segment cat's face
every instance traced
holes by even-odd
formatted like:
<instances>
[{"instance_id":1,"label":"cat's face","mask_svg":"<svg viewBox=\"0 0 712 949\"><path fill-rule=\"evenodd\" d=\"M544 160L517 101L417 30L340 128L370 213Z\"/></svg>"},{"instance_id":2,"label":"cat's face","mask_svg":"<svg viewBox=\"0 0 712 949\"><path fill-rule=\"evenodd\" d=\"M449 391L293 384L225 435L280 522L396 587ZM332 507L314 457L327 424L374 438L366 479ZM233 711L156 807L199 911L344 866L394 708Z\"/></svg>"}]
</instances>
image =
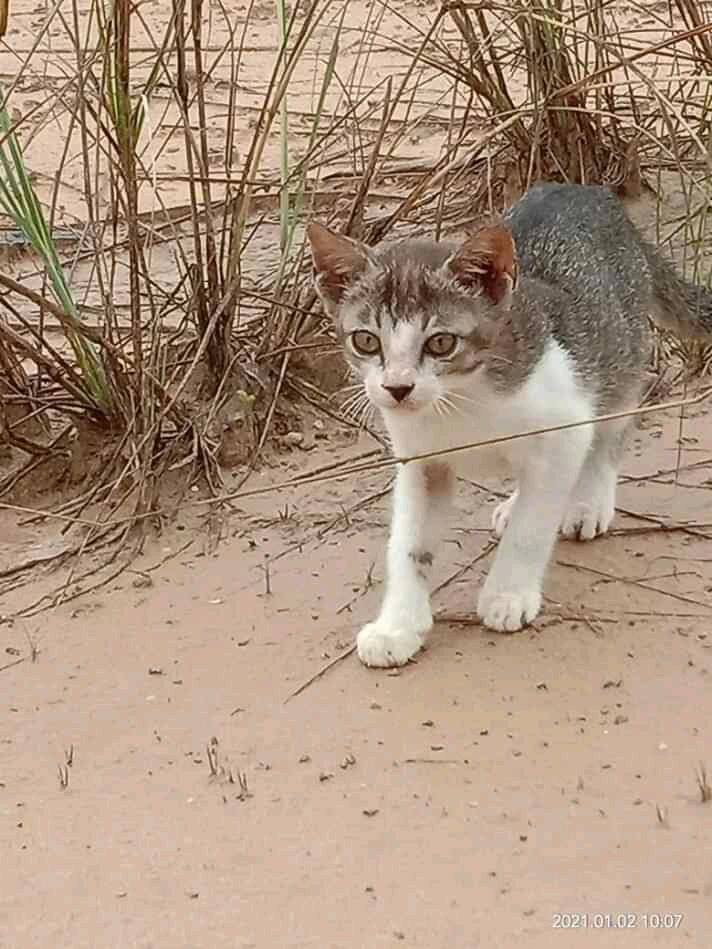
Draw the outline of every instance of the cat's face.
<instances>
[{"instance_id":1,"label":"cat's face","mask_svg":"<svg viewBox=\"0 0 712 949\"><path fill-rule=\"evenodd\" d=\"M509 303L515 272L511 235L502 227L489 227L470 238L459 249L433 243L410 241L373 250L313 223L309 229L318 290L326 308L335 321L347 360L362 380L370 402L382 411L403 414L427 411L445 416L449 409L463 409L472 378L492 358L493 346Z\"/></svg>"},{"instance_id":2,"label":"cat's face","mask_svg":"<svg viewBox=\"0 0 712 949\"><path fill-rule=\"evenodd\" d=\"M413 262L377 267L357 285L339 307L338 326L346 358L363 382L370 402L381 410L411 413L427 408L437 412L448 404L467 380L481 365L486 346L487 319L465 295L449 286L444 274L423 267Z\"/></svg>"}]
</instances>

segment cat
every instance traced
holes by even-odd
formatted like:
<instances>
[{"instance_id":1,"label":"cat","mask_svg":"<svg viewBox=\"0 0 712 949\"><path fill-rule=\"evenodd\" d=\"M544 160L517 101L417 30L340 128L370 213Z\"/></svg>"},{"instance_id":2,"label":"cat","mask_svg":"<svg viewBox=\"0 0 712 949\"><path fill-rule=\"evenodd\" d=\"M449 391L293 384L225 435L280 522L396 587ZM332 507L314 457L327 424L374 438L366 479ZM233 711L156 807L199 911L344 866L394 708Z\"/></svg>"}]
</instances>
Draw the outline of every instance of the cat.
<instances>
[{"instance_id":1,"label":"cat","mask_svg":"<svg viewBox=\"0 0 712 949\"><path fill-rule=\"evenodd\" d=\"M380 410L395 456L400 458L569 423L638 407L652 345L649 317L687 336L712 334L712 293L683 280L640 235L615 195L603 187L537 183L498 222L484 225L460 244L414 240L369 247L312 222L308 227L316 289L334 324L348 362L361 381L370 403ZM421 648L433 623L427 577L449 509L457 476L506 471L516 480L516 491L493 512L493 530L499 541L495 560L478 597L477 612L482 625L495 631L513 632L532 622L541 610L544 577L559 530L565 537L588 540L606 533L614 516L617 477L629 420L620 418L397 466L384 596L379 618L363 627L357 637L358 656L369 667L405 665Z\"/></svg>"}]
</instances>

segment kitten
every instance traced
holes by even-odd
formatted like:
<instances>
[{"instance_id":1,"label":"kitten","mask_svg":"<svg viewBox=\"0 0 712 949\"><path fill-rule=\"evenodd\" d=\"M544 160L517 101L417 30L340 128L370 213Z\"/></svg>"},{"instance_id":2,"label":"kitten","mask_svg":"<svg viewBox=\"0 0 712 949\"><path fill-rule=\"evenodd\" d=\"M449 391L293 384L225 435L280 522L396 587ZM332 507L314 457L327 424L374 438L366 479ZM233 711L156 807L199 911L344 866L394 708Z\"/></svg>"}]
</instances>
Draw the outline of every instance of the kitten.
<instances>
[{"instance_id":1,"label":"kitten","mask_svg":"<svg viewBox=\"0 0 712 949\"><path fill-rule=\"evenodd\" d=\"M652 343L648 315L689 335L712 333L712 294L682 280L641 237L612 193L600 187L545 184L532 187L498 224L483 227L460 245L410 240L371 248L313 223L308 228L318 292L337 329L347 360L361 379L370 402L380 410L397 458L572 422L637 407ZM367 666L401 666L417 653L433 623L427 579L458 475L506 470L516 479L517 489L493 514L493 530L500 540L493 565L480 593L476 611L484 626L510 633L533 621L541 609L544 576L558 533L586 541L607 532L614 515L617 477L628 419L558 431L399 466L396 479L385 596L379 617L359 631L358 655Z\"/></svg>"}]
</instances>

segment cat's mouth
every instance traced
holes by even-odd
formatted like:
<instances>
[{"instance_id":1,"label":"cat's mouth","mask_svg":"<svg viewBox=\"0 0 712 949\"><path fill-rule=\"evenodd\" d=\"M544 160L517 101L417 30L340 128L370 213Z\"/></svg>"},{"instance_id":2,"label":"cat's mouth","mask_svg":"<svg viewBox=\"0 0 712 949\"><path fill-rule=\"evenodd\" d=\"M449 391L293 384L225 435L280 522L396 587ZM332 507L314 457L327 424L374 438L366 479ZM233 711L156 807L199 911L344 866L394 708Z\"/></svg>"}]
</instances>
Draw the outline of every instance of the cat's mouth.
<instances>
[{"instance_id":1,"label":"cat's mouth","mask_svg":"<svg viewBox=\"0 0 712 949\"><path fill-rule=\"evenodd\" d=\"M404 404L394 404L390 406L388 410L392 413L402 415L411 415L422 411L424 407L421 405L410 403Z\"/></svg>"},{"instance_id":2,"label":"cat's mouth","mask_svg":"<svg viewBox=\"0 0 712 949\"><path fill-rule=\"evenodd\" d=\"M393 399L389 400L387 404L381 404L380 408L384 409L390 412L400 414L412 414L423 410L426 406L420 401L407 398L400 401Z\"/></svg>"}]
</instances>

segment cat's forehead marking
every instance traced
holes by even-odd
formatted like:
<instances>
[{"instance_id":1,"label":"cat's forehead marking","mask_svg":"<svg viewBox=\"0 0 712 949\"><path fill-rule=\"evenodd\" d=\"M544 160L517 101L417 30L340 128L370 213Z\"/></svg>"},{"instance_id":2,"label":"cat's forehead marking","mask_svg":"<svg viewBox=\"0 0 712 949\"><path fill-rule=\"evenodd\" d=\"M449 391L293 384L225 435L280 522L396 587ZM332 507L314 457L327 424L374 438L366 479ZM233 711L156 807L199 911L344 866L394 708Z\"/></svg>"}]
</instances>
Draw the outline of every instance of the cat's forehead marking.
<instances>
[{"instance_id":1,"label":"cat's forehead marking","mask_svg":"<svg viewBox=\"0 0 712 949\"><path fill-rule=\"evenodd\" d=\"M378 333L387 349L391 330L402 323L418 327L422 349L422 337L444 329L464 336L471 331L473 319L478 317L478 293L457 286L445 264L456 250L452 245L427 242L407 241L393 245L386 245L374 254L374 266L361 277L347 293L341 307L340 316L340 329L347 334L359 327L366 327Z\"/></svg>"},{"instance_id":2,"label":"cat's forehead marking","mask_svg":"<svg viewBox=\"0 0 712 949\"><path fill-rule=\"evenodd\" d=\"M381 333L388 333L390 329L402 323L411 323L418 326L422 333L441 308L445 298L445 281L434 271L416 262L386 262L376 272L360 281L346 298L342 311L343 326L350 326L354 321L364 324L373 323Z\"/></svg>"},{"instance_id":3,"label":"cat's forehead marking","mask_svg":"<svg viewBox=\"0 0 712 949\"><path fill-rule=\"evenodd\" d=\"M378 290L382 307L390 316L394 323L406 320L429 319L436 310L438 299L437 293L438 289L436 275L432 270L418 263L406 261L388 265L383 269L378 282Z\"/></svg>"}]
</instances>

